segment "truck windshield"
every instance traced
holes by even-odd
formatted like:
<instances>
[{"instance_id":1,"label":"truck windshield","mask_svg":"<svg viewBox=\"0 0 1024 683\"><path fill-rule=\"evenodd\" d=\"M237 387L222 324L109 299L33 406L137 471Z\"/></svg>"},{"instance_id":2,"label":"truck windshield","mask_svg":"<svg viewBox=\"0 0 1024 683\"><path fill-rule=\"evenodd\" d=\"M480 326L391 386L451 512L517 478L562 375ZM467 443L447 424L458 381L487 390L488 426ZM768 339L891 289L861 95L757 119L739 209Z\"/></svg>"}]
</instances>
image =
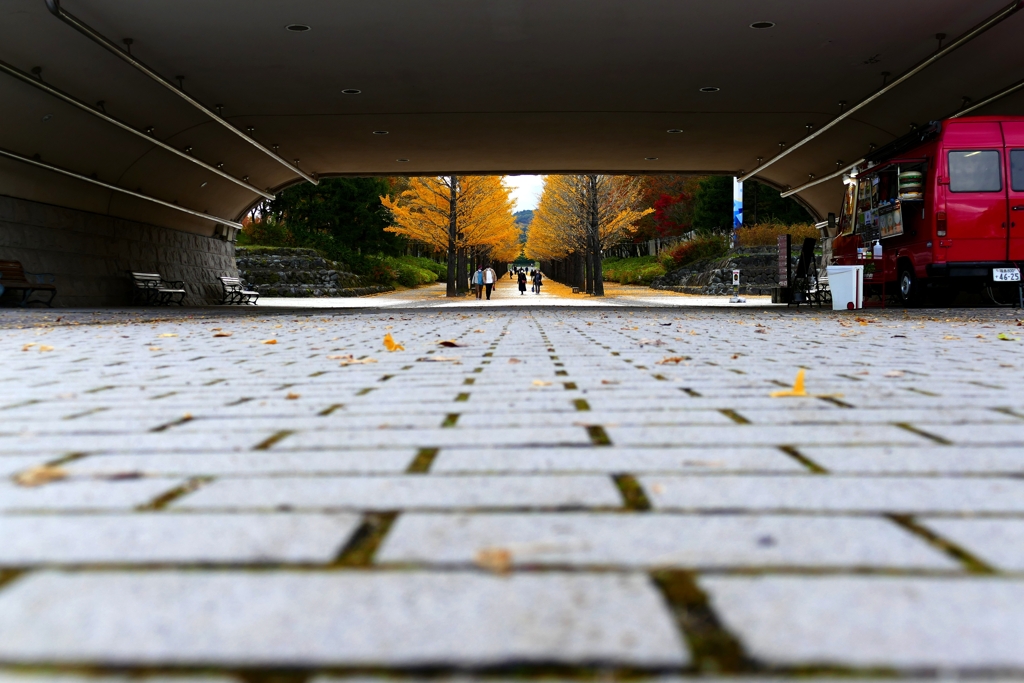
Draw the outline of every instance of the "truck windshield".
<instances>
[{"instance_id":1,"label":"truck windshield","mask_svg":"<svg viewBox=\"0 0 1024 683\"><path fill-rule=\"evenodd\" d=\"M1013 191L1024 191L1024 150L1011 150L1011 165L1012 185Z\"/></svg>"},{"instance_id":2,"label":"truck windshield","mask_svg":"<svg viewBox=\"0 0 1024 683\"><path fill-rule=\"evenodd\" d=\"M998 151L990 150L978 150L974 151L953 151L949 153L950 191L955 192L997 192L1001 190L1000 155Z\"/></svg>"}]
</instances>

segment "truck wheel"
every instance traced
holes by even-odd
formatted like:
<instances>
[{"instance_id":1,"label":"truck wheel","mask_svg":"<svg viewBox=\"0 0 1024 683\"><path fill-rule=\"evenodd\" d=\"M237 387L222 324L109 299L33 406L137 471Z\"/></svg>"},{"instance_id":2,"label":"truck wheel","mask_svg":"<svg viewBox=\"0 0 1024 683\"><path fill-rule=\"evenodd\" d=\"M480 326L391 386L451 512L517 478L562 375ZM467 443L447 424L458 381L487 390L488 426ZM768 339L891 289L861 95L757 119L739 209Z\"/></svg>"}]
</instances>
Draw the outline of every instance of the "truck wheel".
<instances>
[{"instance_id":1,"label":"truck wheel","mask_svg":"<svg viewBox=\"0 0 1024 683\"><path fill-rule=\"evenodd\" d=\"M898 290L898 296L901 304L907 307L914 307L918 305L921 296L919 296L921 287L911 267L907 265L900 266L897 280Z\"/></svg>"}]
</instances>

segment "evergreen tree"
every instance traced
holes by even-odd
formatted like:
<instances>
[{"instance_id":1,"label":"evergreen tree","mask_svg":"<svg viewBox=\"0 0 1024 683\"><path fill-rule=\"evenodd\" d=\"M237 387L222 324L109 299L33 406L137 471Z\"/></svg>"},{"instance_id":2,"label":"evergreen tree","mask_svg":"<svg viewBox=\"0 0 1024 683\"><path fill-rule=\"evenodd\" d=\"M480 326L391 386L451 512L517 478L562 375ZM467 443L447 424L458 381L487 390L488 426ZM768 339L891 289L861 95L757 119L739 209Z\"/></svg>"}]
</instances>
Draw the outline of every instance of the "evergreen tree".
<instances>
[{"instance_id":1,"label":"evergreen tree","mask_svg":"<svg viewBox=\"0 0 1024 683\"><path fill-rule=\"evenodd\" d=\"M380 197L391 192L391 183L385 178L328 178L315 185L303 183L284 190L268 206L268 213L274 216L287 227L299 245L321 246L332 252L331 246L354 250L359 249L364 253L398 254L404 246L402 238L383 230L391 224L390 212L382 205Z\"/></svg>"},{"instance_id":2,"label":"evergreen tree","mask_svg":"<svg viewBox=\"0 0 1024 683\"><path fill-rule=\"evenodd\" d=\"M700 180L693 198L693 229L704 232L727 231L732 229L733 201L733 178L726 176L708 176ZM781 198L780 192L753 180L744 181L744 201L743 218L746 225L773 222L789 225L808 222L813 219L808 212L792 198Z\"/></svg>"},{"instance_id":3,"label":"evergreen tree","mask_svg":"<svg viewBox=\"0 0 1024 683\"><path fill-rule=\"evenodd\" d=\"M773 222L789 225L809 222L813 220L809 213L799 204L791 198L782 198L779 191L753 180L744 181L744 224L751 225L760 223Z\"/></svg>"},{"instance_id":4,"label":"evergreen tree","mask_svg":"<svg viewBox=\"0 0 1024 683\"><path fill-rule=\"evenodd\" d=\"M694 196L693 216L692 225L693 229L702 232L719 232L732 230L733 188L733 178L728 176L708 176L700 180Z\"/></svg>"}]
</instances>

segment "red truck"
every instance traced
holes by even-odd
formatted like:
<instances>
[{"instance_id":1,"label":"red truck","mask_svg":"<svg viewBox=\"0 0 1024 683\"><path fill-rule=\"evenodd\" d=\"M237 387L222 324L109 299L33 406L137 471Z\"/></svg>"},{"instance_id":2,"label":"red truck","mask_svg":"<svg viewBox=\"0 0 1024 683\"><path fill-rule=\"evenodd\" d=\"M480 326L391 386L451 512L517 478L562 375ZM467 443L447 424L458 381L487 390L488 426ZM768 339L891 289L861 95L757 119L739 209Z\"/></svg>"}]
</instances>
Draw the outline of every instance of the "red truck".
<instances>
[{"instance_id":1,"label":"red truck","mask_svg":"<svg viewBox=\"0 0 1024 683\"><path fill-rule=\"evenodd\" d=\"M845 179L846 193L832 246L833 260L838 265L865 265L864 285L866 293L895 292L904 305L919 305L927 291L947 300L963 289L983 287L997 303L1024 303L1024 291L1021 287L1021 267L1024 262L1024 117L964 117L935 122L874 152Z\"/></svg>"}]
</instances>

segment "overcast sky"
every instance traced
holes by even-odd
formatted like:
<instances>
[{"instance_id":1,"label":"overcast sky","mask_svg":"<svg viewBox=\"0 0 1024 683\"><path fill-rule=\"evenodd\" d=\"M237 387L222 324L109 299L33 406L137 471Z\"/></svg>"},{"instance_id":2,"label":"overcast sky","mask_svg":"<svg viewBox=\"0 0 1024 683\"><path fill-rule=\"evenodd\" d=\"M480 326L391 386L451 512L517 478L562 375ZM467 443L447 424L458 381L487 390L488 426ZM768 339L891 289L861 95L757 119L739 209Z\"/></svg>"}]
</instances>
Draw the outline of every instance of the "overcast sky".
<instances>
[{"instance_id":1,"label":"overcast sky","mask_svg":"<svg viewBox=\"0 0 1024 683\"><path fill-rule=\"evenodd\" d=\"M540 175L523 175L519 176L507 176L506 181L508 185L512 190L512 196L515 201L517 206L516 210L531 210L536 209L542 190L544 176Z\"/></svg>"}]
</instances>

